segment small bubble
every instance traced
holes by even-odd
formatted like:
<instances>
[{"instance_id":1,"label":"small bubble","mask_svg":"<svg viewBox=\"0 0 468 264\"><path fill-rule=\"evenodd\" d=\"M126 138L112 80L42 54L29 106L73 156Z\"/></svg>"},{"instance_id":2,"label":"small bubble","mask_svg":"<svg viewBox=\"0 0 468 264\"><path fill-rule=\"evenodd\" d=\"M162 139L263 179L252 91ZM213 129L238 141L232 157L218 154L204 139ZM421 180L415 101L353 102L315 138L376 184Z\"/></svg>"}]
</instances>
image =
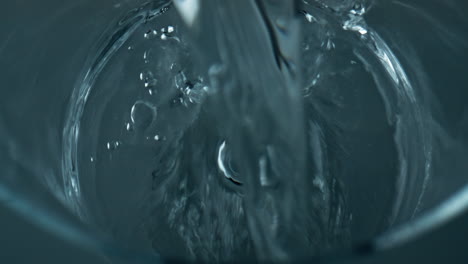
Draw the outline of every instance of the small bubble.
<instances>
[{"instance_id":1,"label":"small bubble","mask_svg":"<svg viewBox=\"0 0 468 264\"><path fill-rule=\"evenodd\" d=\"M316 21L316 19L309 13L305 13L305 17L308 22L311 23Z\"/></svg>"},{"instance_id":2,"label":"small bubble","mask_svg":"<svg viewBox=\"0 0 468 264\"><path fill-rule=\"evenodd\" d=\"M71 178L71 186L74 192L77 193L78 193L78 189L77 184L75 178Z\"/></svg>"},{"instance_id":3,"label":"small bubble","mask_svg":"<svg viewBox=\"0 0 468 264\"><path fill-rule=\"evenodd\" d=\"M330 39L328 39L326 44L326 48L327 50L331 50L335 48L335 43Z\"/></svg>"},{"instance_id":4,"label":"small bubble","mask_svg":"<svg viewBox=\"0 0 468 264\"><path fill-rule=\"evenodd\" d=\"M157 82L157 79L156 79L151 71L147 70L148 71L141 72L139 78L140 76L140 80L144 82L144 87L146 88L156 86Z\"/></svg>"},{"instance_id":5,"label":"small bubble","mask_svg":"<svg viewBox=\"0 0 468 264\"><path fill-rule=\"evenodd\" d=\"M172 26L168 26L168 28L167 32L170 33L174 32L174 27Z\"/></svg>"},{"instance_id":6,"label":"small bubble","mask_svg":"<svg viewBox=\"0 0 468 264\"><path fill-rule=\"evenodd\" d=\"M278 29L282 32L286 32L287 31L287 27L288 21L283 18L278 18L277 20L276 18L275 24Z\"/></svg>"},{"instance_id":7,"label":"small bubble","mask_svg":"<svg viewBox=\"0 0 468 264\"><path fill-rule=\"evenodd\" d=\"M91 162L94 162L94 157L91 156L90 159Z\"/></svg>"},{"instance_id":8,"label":"small bubble","mask_svg":"<svg viewBox=\"0 0 468 264\"><path fill-rule=\"evenodd\" d=\"M144 33L144 38L147 39L151 39L155 37L156 35L157 37L157 31L155 30L148 30L148 31Z\"/></svg>"},{"instance_id":9,"label":"small bubble","mask_svg":"<svg viewBox=\"0 0 468 264\"><path fill-rule=\"evenodd\" d=\"M128 49L130 51L134 49L133 46L128 46L127 50Z\"/></svg>"},{"instance_id":10,"label":"small bubble","mask_svg":"<svg viewBox=\"0 0 468 264\"><path fill-rule=\"evenodd\" d=\"M127 131L131 131L132 129L132 127L130 123L128 123L130 122L126 123L126 129Z\"/></svg>"},{"instance_id":11,"label":"small bubble","mask_svg":"<svg viewBox=\"0 0 468 264\"><path fill-rule=\"evenodd\" d=\"M362 35L366 35L368 32L368 30L361 25L358 24L362 21L355 20L351 19L353 20L345 21L342 27L345 30L353 31L357 32Z\"/></svg>"},{"instance_id":12,"label":"small bubble","mask_svg":"<svg viewBox=\"0 0 468 264\"><path fill-rule=\"evenodd\" d=\"M159 141L160 139L159 135L155 135L154 138L155 141Z\"/></svg>"},{"instance_id":13,"label":"small bubble","mask_svg":"<svg viewBox=\"0 0 468 264\"><path fill-rule=\"evenodd\" d=\"M166 34L164 32L161 36L161 40L167 40L168 38Z\"/></svg>"},{"instance_id":14,"label":"small bubble","mask_svg":"<svg viewBox=\"0 0 468 264\"><path fill-rule=\"evenodd\" d=\"M350 14L358 16L361 16L365 14L366 10L364 6L360 4L355 4L353 8L353 9L350 10Z\"/></svg>"},{"instance_id":15,"label":"small bubble","mask_svg":"<svg viewBox=\"0 0 468 264\"><path fill-rule=\"evenodd\" d=\"M107 142L106 144L106 148L109 150L114 150L120 147L121 146L121 142L119 141L115 141L111 142Z\"/></svg>"},{"instance_id":16,"label":"small bubble","mask_svg":"<svg viewBox=\"0 0 468 264\"><path fill-rule=\"evenodd\" d=\"M145 51L143 54L143 58L145 64L146 62L146 64L150 62L151 54L151 50L147 50L149 51Z\"/></svg>"},{"instance_id":17,"label":"small bubble","mask_svg":"<svg viewBox=\"0 0 468 264\"><path fill-rule=\"evenodd\" d=\"M149 79L151 80L146 80L144 84L145 89L146 88L154 86L157 84L157 80L155 79Z\"/></svg>"}]
</instances>

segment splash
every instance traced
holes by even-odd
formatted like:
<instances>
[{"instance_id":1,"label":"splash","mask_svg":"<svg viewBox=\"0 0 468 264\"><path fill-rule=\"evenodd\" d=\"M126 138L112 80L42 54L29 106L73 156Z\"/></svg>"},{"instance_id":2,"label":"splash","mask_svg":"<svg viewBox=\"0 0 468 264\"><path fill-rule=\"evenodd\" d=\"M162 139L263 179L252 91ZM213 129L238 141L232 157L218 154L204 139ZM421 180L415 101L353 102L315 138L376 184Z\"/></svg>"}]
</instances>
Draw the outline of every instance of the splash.
<instances>
[{"instance_id":1,"label":"splash","mask_svg":"<svg viewBox=\"0 0 468 264\"><path fill-rule=\"evenodd\" d=\"M389 129L395 129L393 141L398 166L395 170L395 191L392 206L386 209L390 223L416 212L430 174L431 144L424 111L416 98L416 92L401 64L383 39L364 22L366 6L360 5L334 7L305 3L302 7L265 1L241 1L234 4L205 1L198 14L182 13L185 20L181 21L175 10L168 4L152 9L142 9L125 21L75 91L76 102L72 107L65 132L65 182L69 203L82 218L103 227L110 222L121 237L143 229L155 250L163 255L212 260L231 260L237 258L284 259L292 257L322 254L328 250L348 247L351 242L350 226L351 216L346 194L346 143L342 142L349 129L342 116L325 113L330 105L346 110L345 99L337 97L342 88L338 82L351 78L354 72L371 75L383 100ZM79 170L80 160L88 160L95 155L100 163L93 165L87 163L85 172ZM341 51L356 59L346 67L338 56ZM118 211L130 204L141 206L137 209L127 209L130 216L124 216ZM89 141L79 135L87 131L100 138ZM128 194L117 206L112 206L120 192ZM149 155L132 165L127 157ZM128 185L105 191L103 186L111 182L116 185ZM87 199L99 202L91 208L85 204ZM110 140L104 148L99 143L101 137ZM119 75L125 75L119 82L109 79ZM141 89L132 79L139 79L143 84ZM123 145L108 152L116 142ZM81 157L78 151L78 143L82 146ZM163 241L172 241L170 247Z\"/></svg>"}]
</instances>

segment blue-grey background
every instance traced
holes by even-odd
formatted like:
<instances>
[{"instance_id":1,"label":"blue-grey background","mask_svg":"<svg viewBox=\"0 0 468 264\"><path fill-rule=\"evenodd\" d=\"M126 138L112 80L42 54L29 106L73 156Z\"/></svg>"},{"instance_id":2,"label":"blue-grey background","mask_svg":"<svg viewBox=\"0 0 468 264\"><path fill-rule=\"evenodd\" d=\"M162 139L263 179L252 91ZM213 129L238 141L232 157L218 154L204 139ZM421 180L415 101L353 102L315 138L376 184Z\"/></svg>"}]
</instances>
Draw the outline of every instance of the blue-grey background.
<instances>
[{"instance_id":1,"label":"blue-grey background","mask_svg":"<svg viewBox=\"0 0 468 264\"><path fill-rule=\"evenodd\" d=\"M76 75L85 61L88 50L113 19L125 12L131 1L105 0L60 1L56 0L17 0L0 3L0 168L1 177L19 176L26 179L42 173L60 173L42 164L53 163L60 159L60 139L64 112ZM468 10L465 0L443 1L402 0L404 2L426 7L427 12L437 18L440 26L452 33L453 39L442 40L430 30L436 25L428 25L414 13L405 12L392 1L383 1L369 14L368 22L383 35L401 38L401 47L410 43L419 53L431 79L435 95L442 108L438 121L452 134L468 140L468 68L466 64L468 57L467 41L468 37L468 22L462 19ZM0 205L0 263L106 263L104 258L96 252L83 249L37 227L29 220L12 211L5 200ZM445 226L410 243L381 254L353 258L349 263L410 263L414 262L435 263L468 263L468 212ZM65 216L69 213L45 191L37 188L42 202ZM453 49L447 50L446 41L453 42Z\"/></svg>"}]
</instances>

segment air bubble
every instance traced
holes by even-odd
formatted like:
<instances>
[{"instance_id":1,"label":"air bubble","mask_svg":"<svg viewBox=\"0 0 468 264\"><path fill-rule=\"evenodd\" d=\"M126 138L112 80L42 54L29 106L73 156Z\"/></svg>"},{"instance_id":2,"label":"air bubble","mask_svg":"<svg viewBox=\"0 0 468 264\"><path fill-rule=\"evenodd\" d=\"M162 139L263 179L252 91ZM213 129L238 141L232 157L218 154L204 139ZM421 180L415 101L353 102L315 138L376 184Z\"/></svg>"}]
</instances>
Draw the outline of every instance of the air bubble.
<instances>
[{"instance_id":1,"label":"air bubble","mask_svg":"<svg viewBox=\"0 0 468 264\"><path fill-rule=\"evenodd\" d=\"M352 19L344 22L342 27L344 30L353 31L357 32L362 35L366 35L368 32L368 31L364 26L360 25L361 21L360 20Z\"/></svg>"},{"instance_id":2,"label":"air bubble","mask_svg":"<svg viewBox=\"0 0 468 264\"><path fill-rule=\"evenodd\" d=\"M137 101L132 107L130 117L131 115L131 120L136 130L137 129L147 129L156 118L157 112L156 107L149 103L150 102L141 101Z\"/></svg>"},{"instance_id":3,"label":"air bubble","mask_svg":"<svg viewBox=\"0 0 468 264\"><path fill-rule=\"evenodd\" d=\"M309 13L305 13L305 17L308 22L311 23L316 21L316 19Z\"/></svg>"},{"instance_id":4,"label":"air bubble","mask_svg":"<svg viewBox=\"0 0 468 264\"><path fill-rule=\"evenodd\" d=\"M106 148L109 150L115 150L120 147L122 143L119 141L110 141L106 143Z\"/></svg>"},{"instance_id":5,"label":"air bubble","mask_svg":"<svg viewBox=\"0 0 468 264\"><path fill-rule=\"evenodd\" d=\"M148 71L141 72L139 76L140 80L144 82L144 87L147 88L156 86L157 82L157 79L156 79L151 71L147 70Z\"/></svg>"},{"instance_id":6,"label":"air bubble","mask_svg":"<svg viewBox=\"0 0 468 264\"><path fill-rule=\"evenodd\" d=\"M71 180L71 186L74 192L77 193L78 193L78 186L76 182L76 179L72 177Z\"/></svg>"},{"instance_id":7,"label":"air bubble","mask_svg":"<svg viewBox=\"0 0 468 264\"><path fill-rule=\"evenodd\" d=\"M335 49L335 43L330 39L329 38L326 42L326 45L324 42L323 45L325 46L326 50L330 50L329 51L333 49Z\"/></svg>"},{"instance_id":8,"label":"air bubble","mask_svg":"<svg viewBox=\"0 0 468 264\"><path fill-rule=\"evenodd\" d=\"M132 126L128 121L125 126L125 127L127 131L131 131L132 130Z\"/></svg>"},{"instance_id":9,"label":"air bubble","mask_svg":"<svg viewBox=\"0 0 468 264\"><path fill-rule=\"evenodd\" d=\"M358 16L361 16L365 14L366 10L364 6L359 4L355 4L353 8L353 9L350 10L350 14Z\"/></svg>"},{"instance_id":10,"label":"air bubble","mask_svg":"<svg viewBox=\"0 0 468 264\"><path fill-rule=\"evenodd\" d=\"M156 35L157 37L157 31L155 30L148 30L148 31L144 33L144 38L147 39L151 39L155 37Z\"/></svg>"}]
</instances>

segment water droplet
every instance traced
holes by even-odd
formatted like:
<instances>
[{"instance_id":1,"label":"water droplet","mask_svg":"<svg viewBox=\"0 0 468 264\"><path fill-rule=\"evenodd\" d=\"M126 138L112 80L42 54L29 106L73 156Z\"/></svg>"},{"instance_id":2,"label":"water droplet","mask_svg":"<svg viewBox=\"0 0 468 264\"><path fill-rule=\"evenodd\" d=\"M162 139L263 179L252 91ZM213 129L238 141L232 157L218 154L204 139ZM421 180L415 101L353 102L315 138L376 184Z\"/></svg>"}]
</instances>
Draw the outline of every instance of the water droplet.
<instances>
[{"instance_id":1,"label":"water droplet","mask_svg":"<svg viewBox=\"0 0 468 264\"><path fill-rule=\"evenodd\" d=\"M167 36L164 32L161 36L161 40L167 40L168 37Z\"/></svg>"},{"instance_id":2,"label":"water droplet","mask_svg":"<svg viewBox=\"0 0 468 264\"><path fill-rule=\"evenodd\" d=\"M128 46L127 50L128 49L130 51L134 49L133 46Z\"/></svg>"},{"instance_id":3,"label":"water droplet","mask_svg":"<svg viewBox=\"0 0 468 264\"><path fill-rule=\"evenodd\" d=\"M94 157L91 156L90 159L91 162L94 162Z\"/></svg>"},{"instance_id":4,"label":"water droplet","mask_svg":"<svg viewBox=\"0 0 468 264\"><path fill-rule=\"evenodd\" d=\"M168 26L168 28L167 32L170 33L174 32L174 27L172 26Z\"/></svg>"},{"instance_id":5,"label":"water droplet","mask_svg":"<svg viewBox=\"0 0 468 264\"><path fill-rule=\"evenodd\" d=\"M152 122L156 119L157 111L156 107L149 103L149 102L142 101L138 101L132 106L131 111L131 120L133 124L136 129L145 129L150 126Z\"/></svg>"},{"instance_id":6,"label":"water droplet","mask_svg":"<svg viewBox=\"0 0 468 264\"><path fill-rule=\"evenodd\" d=\"M155 141L159 141L160 139L159 135L155 135L154 138Z\"/></svg>"}]
</instances>

